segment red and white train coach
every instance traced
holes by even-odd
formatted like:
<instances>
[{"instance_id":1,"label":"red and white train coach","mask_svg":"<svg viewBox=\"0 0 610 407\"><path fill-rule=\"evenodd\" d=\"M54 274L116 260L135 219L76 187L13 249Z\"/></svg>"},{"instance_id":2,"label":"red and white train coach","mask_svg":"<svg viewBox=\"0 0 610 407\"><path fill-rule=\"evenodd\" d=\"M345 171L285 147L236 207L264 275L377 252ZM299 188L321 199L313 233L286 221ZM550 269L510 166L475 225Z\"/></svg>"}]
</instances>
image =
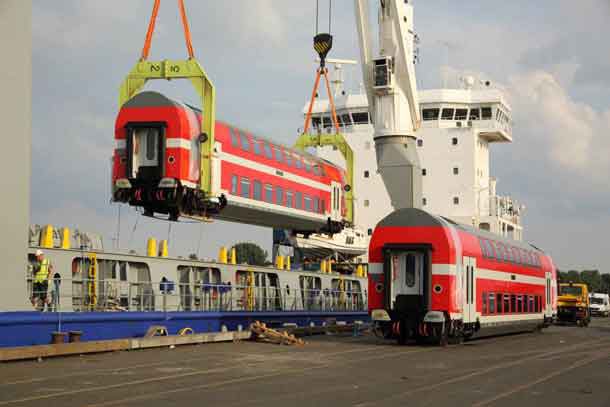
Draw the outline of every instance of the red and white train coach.
<instances>
[{"instance_id":1,"label":"red and white train coach","mask_svg":"<svg viewBox=\"0 0 610 407\"><path fill-rule=\"evenodd\" d=\"M532 245L512 240L456 223L418 209L401 209L384 218L375 229L369 248L369 307L373 320L386 337L396 337L402 343L410 338L431 340L442 343L452 339L459 340L473 336L536 329L547 325L556 313L556 271L551 258Z\"/></svg>"},{"instance_id":2,"label":"red and white train coach","mask_svg":"<svg viewBox=\"0 0 610 407\"><path fill-rule=\"evenodd\" d=\"M314 156L282 146L225 123L217 121L215 125L215 142L212 157L212 185L218 196L204 198L199 188L201 172L205 170L200 167L201 113L198 109L170 99L158 92L142 92L130 99L121 109L116 120L112 178L114 200L143 208L147 216L156 213L169 214L170 219L175 220L180 216L199 218L210 217L270 227L291 229L302 232L339 231L343 226L346 213L345 199L346 177L344 170Z\"/></svg>"}]
</instances>

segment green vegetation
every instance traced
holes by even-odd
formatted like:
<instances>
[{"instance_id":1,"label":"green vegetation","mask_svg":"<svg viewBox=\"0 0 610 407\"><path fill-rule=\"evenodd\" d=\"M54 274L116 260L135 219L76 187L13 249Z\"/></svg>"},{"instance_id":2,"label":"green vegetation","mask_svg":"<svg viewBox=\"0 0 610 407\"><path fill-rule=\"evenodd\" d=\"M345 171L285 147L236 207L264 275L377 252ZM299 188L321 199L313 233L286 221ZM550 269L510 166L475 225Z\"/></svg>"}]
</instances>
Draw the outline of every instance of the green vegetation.
<instances>
[{"instance_id":1,"label":"green vegetation","mask_svg":"<svg viewBox=\"0 0 610 407\"><path fill-rule=\"evenodd\" d=\"M247 242L239 242L232 247L236 249L237 264L246 264L260 266L264 266L270 264L267 259L268 257L268 253L256 244Z\"/></svg>"},{"instance_id":2,"label":"green vegetation","mask_svg":"<svg viewBox=\"0 0 610 407\"><path fill-rule=\"evenodd\" d=\"M599 270L588 270L578 271L574 270L564 271L558 270L558 279L560 283L567 283L571 282L578 283L584 283L588 285L589 292L608 293L610 294L610 274L605 273L605 274L600 273Z\"/></svg>"}]
</instances>

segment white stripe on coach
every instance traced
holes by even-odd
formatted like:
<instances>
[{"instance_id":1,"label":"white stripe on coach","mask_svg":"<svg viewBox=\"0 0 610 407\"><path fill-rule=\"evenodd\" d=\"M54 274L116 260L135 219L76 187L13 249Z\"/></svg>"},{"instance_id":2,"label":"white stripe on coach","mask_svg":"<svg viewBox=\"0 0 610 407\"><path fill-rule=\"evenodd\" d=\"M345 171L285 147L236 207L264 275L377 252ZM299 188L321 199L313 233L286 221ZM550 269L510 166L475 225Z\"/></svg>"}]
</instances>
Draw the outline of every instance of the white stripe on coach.
<instances>
[{"instance_id":1,"label":"white stripe on coach","mask_svg":"<svg viewBox=\"0 0 610 407\"><path fill-rule=\"evenodd\" d=\"M166 141L166 148L181 148L189 150L191 149L191 140L184 139L180 138L167 138Z\"/></svg>"},{"instance_id":2,"label":"white stripe on coach","mask_svg":"<svg viewBox=\"0 0 610 407\"><path fill-rule=\"evenodd\" d=\"M302 184L310 185L316 188L327 192L331 192L331 187L328 185L282 170L276 168L271 166L250 160L224 152L223 152L219 154L221 159L222 160L235 164L245 166L266 174L280 177L290 181ZM283 175L278 175L275 171L282 171Z\"/></svg>"}]
</instances>

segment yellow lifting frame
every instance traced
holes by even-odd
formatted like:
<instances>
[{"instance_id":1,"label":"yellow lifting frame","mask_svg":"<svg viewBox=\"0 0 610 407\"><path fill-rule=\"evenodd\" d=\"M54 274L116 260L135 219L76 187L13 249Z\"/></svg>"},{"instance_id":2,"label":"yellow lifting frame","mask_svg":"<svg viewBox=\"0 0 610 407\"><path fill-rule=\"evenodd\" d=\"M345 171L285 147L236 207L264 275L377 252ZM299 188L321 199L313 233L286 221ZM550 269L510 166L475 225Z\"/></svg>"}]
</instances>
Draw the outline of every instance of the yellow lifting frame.
<instances>
[{"instance_id":1,"label":"yellow lifting frame","mask_svg":"<svg viewBox=\"0 0 610 407\"><path fill-rule=\"evenodd\" d=\"M354 187L353 183L354 165L354 156L353 151L347 142L345 138L341 133L329 134L319 134L303 133L298 138L295 144L294 148L305 152L307 147L311 147L332 146L337 148L342 154L346 162L347 178L347 185L350 185L345 191L347 206L346 220L353 225L354 219Z\"/></svg>"},{"instance_id":2,"label":"yellow lifting frame","mask_svg":"<svg viewBox=\"0 0 610 407\"><path fill-rule=\"evenodd\" d=\"M201 128L203 136L201 142L200 188L206 199L217 196L213 189L212 158L215 141L214 133L215 123L215 87L199 63L194 57L187 60L165 60L154 62L145 60L138 62L124 80L120 88L119 109L139 91L143 88L147 81L158 79L170 80L175 79L189 79L201 98Z\"/></svg>"}]
</instances>

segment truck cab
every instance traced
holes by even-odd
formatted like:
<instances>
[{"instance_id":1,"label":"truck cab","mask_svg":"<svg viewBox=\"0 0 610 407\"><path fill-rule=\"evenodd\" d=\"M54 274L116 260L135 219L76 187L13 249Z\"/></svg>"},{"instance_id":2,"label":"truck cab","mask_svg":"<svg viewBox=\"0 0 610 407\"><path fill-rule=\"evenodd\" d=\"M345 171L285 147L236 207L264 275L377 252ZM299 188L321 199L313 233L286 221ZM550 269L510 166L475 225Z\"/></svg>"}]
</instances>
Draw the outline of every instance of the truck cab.
<instances>
[{"instance_id":1,"label":"truck cab","mask_svg":"<svg viewBox=\"0 0 610 407\"><path fill-rule=\"evenodd\" d=\"M610 297L608 294L598 293L591 293L589 297L590 303L590 309L591 315L596 316L601 316L606 317L610 316Z\"/></svg>"},{"instance_id":2,"label":"truck cab","mask_svg":"<svg viewBox=\"0 0 610 407\"><path fill-rule=\"evenodd\" d=\"M558 321L565 323L569 322L578 324L580 326L587 326L590 322L591 317L590 312L590 308L588 288L586 284L569 282L570 283L561 283L559 287L558 305Z\"/></svg>"}]
</instances>

